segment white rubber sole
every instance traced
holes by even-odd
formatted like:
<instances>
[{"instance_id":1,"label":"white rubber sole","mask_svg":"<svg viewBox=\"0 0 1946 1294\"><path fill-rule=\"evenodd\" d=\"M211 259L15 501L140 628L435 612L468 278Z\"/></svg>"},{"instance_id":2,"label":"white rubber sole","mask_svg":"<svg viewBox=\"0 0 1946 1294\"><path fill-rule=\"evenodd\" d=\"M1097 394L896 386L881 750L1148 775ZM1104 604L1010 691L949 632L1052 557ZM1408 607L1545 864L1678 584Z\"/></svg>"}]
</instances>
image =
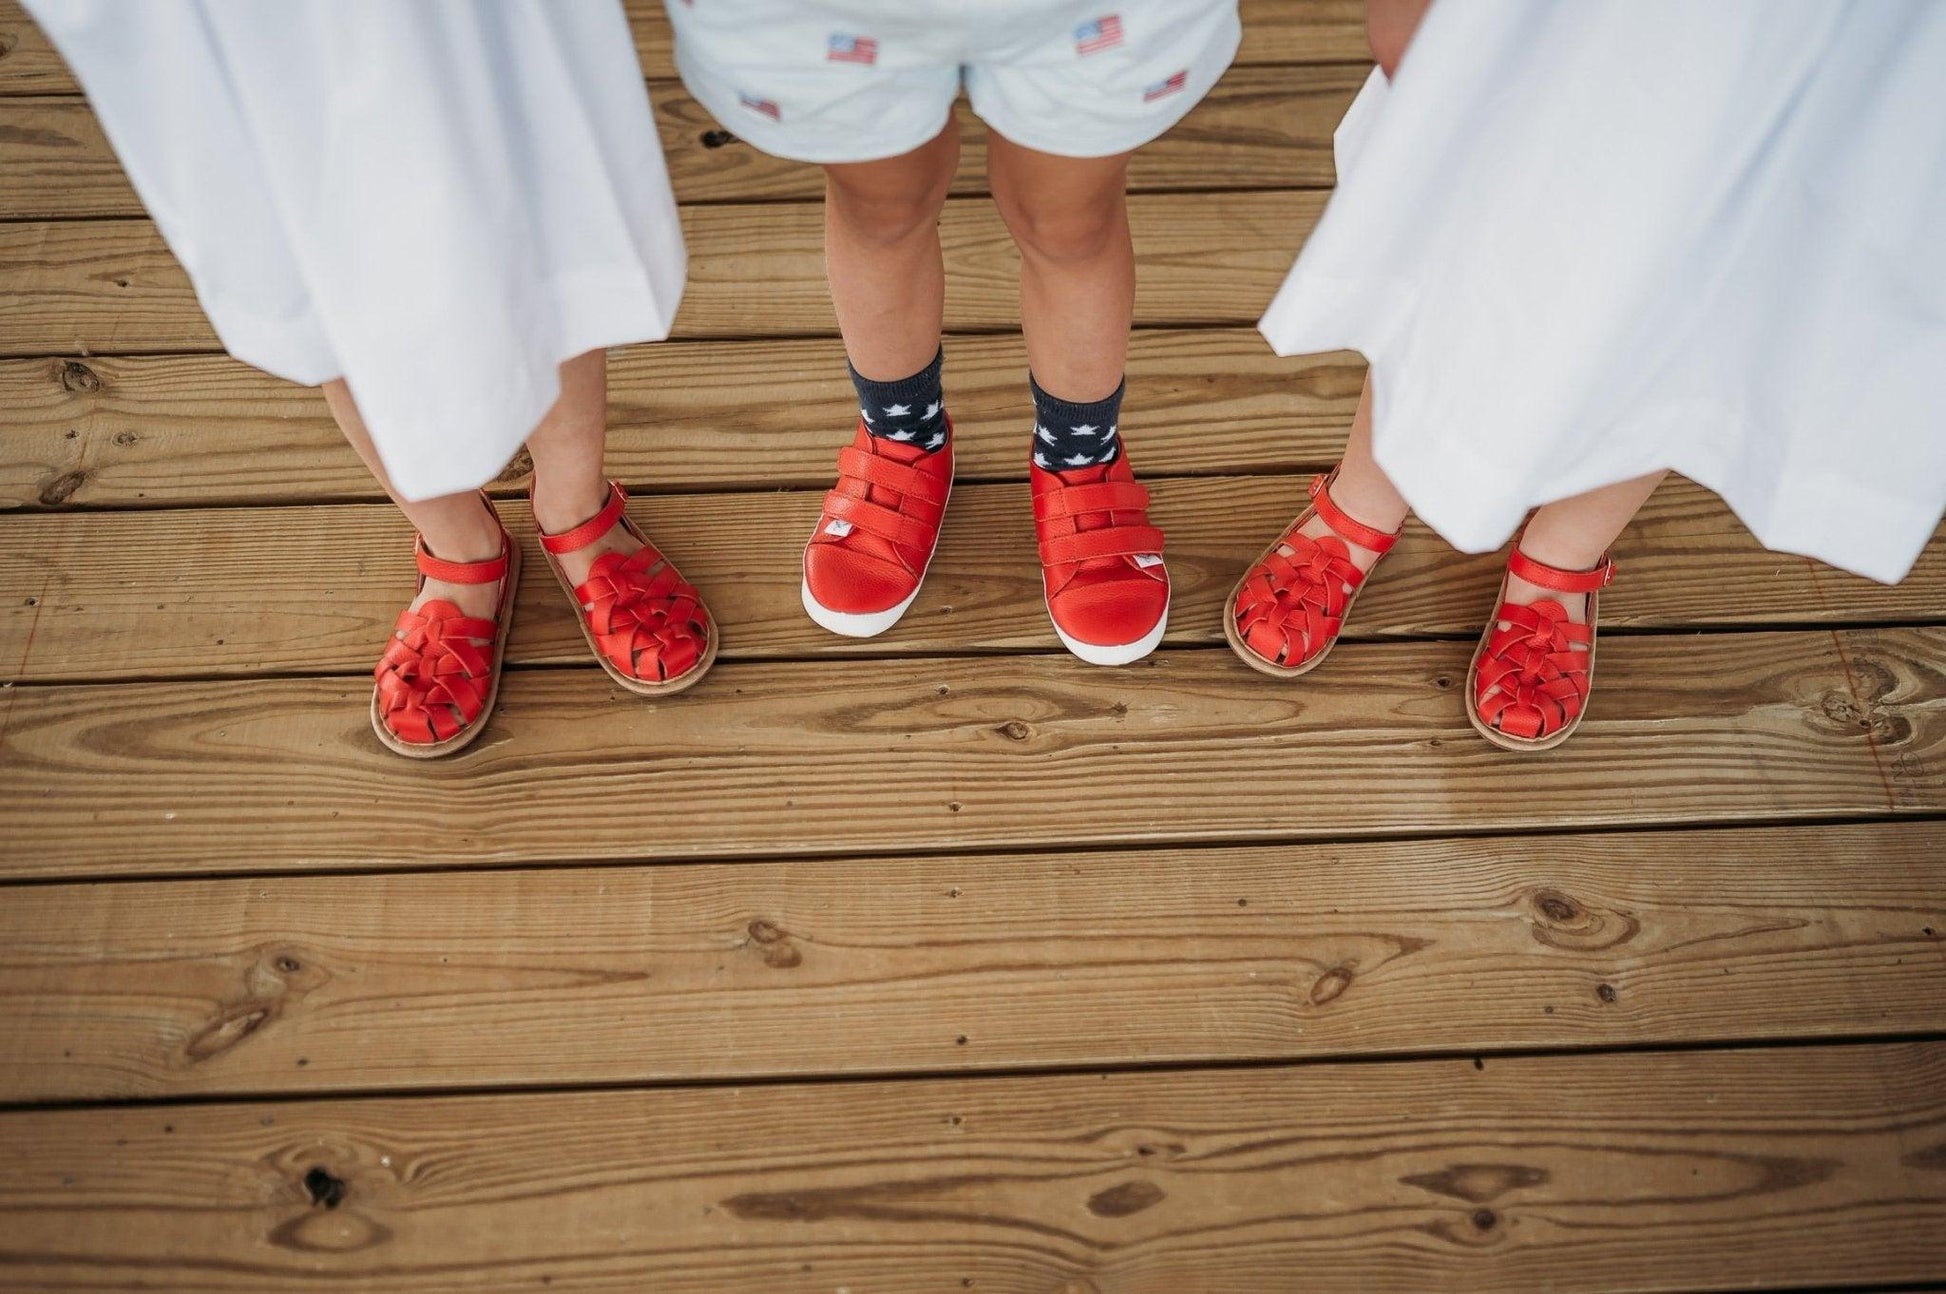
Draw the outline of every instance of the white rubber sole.
<instances>
[{"instance_id":1,"label":"white rubber sole","mask_svg":"<svg viewBox=\"0 0 1946 1294\"><path fill-rule=\"evenodd\" d=\"M1049 616L1057 635L1070 652L1086 663L1111 667L1126 665L1141 659L1152 653L1160 643L1167 629L1169 608L1166 602L1162 614L1154 628L1140 639L1132 643L1119 645L1103 645L1086 643L1071 637Z\"/></svg>"},{"instance_id":2,"label":"white rubber sole","mask_svg":"<svg viewBox=\"0 0 1946 1294\"><path fill-rule=\"evenodd\" d=\"M806 579L800 579L801 599L806 614L822 628L839 635L854 638L872 638L889 630L901 619L916 599L924 581L922 575L919 587L903 601L888 610L875 613L844 613L825 607L815 599Z\"/></svg>"}]
</instances>

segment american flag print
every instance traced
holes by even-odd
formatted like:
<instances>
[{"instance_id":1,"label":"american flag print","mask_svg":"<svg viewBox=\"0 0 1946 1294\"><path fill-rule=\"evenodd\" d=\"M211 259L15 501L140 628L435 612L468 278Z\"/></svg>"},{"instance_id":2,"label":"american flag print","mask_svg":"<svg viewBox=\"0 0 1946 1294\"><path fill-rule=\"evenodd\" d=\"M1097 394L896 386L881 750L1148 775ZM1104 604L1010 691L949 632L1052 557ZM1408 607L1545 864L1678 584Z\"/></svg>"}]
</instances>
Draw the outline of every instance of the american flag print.
<instances>
[{"instance_id":1,"label":"american flag print","mask_svg":"<svg viewBox=\"0 0 1946 1294\"><path fill-rule=\"evenodd\" d=\"M739 92L739 100L742 106L776 121L781 121L781 110L778 104L774 101L744 92Z\"/></svg>"},{"instance_id":2,"label":"american flag print","mask_svg":"<svg viewBox=\"0 0 1946 1294\"><path fill-rule=\"evenodd\" d=\"M1180 70L1163 81L1157 82L1145 88L1143 95L1143 102L1151 102L1183 90L1186 85L1186 69Z\"/></svg>"},{"instance_id":3,"label":"american flag print","mask_svg":"<svg viewBox=\"0 0 1946 1294\"><path fill-rule=\"evenodd\" d=\"M878 51L878 43L876 39L843 34L834 34L829 37L826 61L856 63L870 65L875 63Z\"/></svg>"},{"instance_id":4,"label":"american flag print","mask_svg":"<svg viewBox=\"0 0 1946 1294\"><path fill-rule=\"evenodd\" d=\"M1085 56L1119 46L1123 40L1123 28L1119 14L1109 14L1095 20L1078 25L1074 31L1075 50L1078 55Z\"/></svg>"}]
</instances>

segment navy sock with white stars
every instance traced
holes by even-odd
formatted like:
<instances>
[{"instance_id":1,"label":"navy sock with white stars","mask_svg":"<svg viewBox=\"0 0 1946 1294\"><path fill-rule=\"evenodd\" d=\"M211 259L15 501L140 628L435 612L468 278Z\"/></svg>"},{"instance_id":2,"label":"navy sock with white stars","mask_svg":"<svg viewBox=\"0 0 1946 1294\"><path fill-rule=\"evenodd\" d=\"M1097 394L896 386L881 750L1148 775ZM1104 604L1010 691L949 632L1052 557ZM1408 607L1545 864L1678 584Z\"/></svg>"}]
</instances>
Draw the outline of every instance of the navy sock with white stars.
<instances>
[{"instance_id":1,"label":"navy sock with white stars","mask_svg":"<svg viewBox=\"0 0 1946 1294\"><path fill-rule=\"evenodd\" d=\"M870 436L907 444L929 452L945 447L949 434L943 407L942 381L943 351L918 373L898 381L880 382L867 379L848 366L859 399L861 415Z\"/></svg>"},{"instance_id":2,"label":"navy sock with white stars","mask_svg":"<svg viewBox=\"0 0 1946 1294\"><path fill-rule=\"evenodd\" d=\"M1126 386L1125 381L1107 398L1087 403L1073 403L1050 395L1029 375L1036 412L1034 463L1046 471L1065 471L1110 464L1119 456L1118 417Z\"/></svg>"}]
</instances>

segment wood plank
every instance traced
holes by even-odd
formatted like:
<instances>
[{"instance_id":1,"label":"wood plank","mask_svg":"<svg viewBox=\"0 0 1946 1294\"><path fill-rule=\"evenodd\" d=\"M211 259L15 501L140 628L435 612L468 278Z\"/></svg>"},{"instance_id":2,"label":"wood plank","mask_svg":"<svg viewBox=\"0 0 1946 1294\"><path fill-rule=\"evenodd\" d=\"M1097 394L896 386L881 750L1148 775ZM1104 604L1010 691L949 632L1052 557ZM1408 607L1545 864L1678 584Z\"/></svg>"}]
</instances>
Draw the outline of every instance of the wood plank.
<instances>
[{"instance_id":1,"label":"wood plank","mask_svg":"<svg viewBox=\"0 0 1946 1294\"><path fill-rule=\"evenodd\" d=\"M1014 1294L1053 1290L1240 1294L1294 1287L1372 1291L1681 1290L1926 1281L1946 1277L1946 1043L1548 1057L1157 1073L22 1112L0 1115L0 1260L20 1288L278 1291L320 1289L452 1294L469 1289L894 1291L957 1289Z\"/></svg>"},{"instance_id":2,"label":"wood plank","mask_svg":"<svg viewBox=\"0 0 1946 1294\"><path fill-rule=\"evenodd\" d=\"M1360 0L1242 0L1244 37L1236 65L1329 63L1369 59ZM0 0L0 95L71 93L77 88L60 57L13 0ZM625 0L641 61L649 77L674 77L671 36L660 0Z\"/></svg>"},{"instance_id":3,"label":"wood plank","mask_svg":"<svg viewBox=\"0 0 1946 1294\"><path fill-rule=\"evenodd\" d=\"M411 589L410 526L389 505L347 505L238 510L28 514L0 517L0 679L37 682L290 673L366 673ZM709 599L723 625L726 660L1059 649L1045 617L1024 486L992 483L960 488L925 590L896 634L880 639L844 639L820 630L801 613L798 555L821 507L822 492L672 496L637 504L637 515ZM1946 541L1931 546L1907 580L1893 588L1761 548L1713 494L1679 481L1660 491L1616 547L1626 577L1603 600L1604 623L1614 629L1916 622L1939 618L1946 607ZM1172 645L1219 645L1224 602L1243 569L1303 505L1304 477L1154 479L1155 520L1171 534ZM1474 636L1501 577L1503 554L1459 555L1416 523L1359 605L1350 638ZM520 592L509 660L519 664L584 663L587 649L566 602L544 569L525 503L506 504L503 515L527 545L530 577ZM290 553L313 553L307 581L291 580Z\"/></svg>"},{"instance_id":4,"label":"wood plank","mask_svg":"<svg viewBox=\"0 0 1946 1294\"><path fill-rule=\"evenodd\" d=\"M41 31L14 0L0 0L0 95L25 94L72 93L78 89L65 64Z\"/></svg>"},{"instance_id":5,"label":"wood plank","mask_svg":"<svg viewBox=\"0 0 1946 1294\"><path fill-rule=\"evenodd\" d=\"M1176 128L1136 153L1129 174L1132 192L1327 187L1333 182L1332 133L1368 70L1361 63L1310 68L1243 68L1231 73ZM144 212L86 102L74 97L0 98L0 219L142 216ZM682 202L821 199L824 189L822 169L765 155L726 130L676 82L652 82L649 90L676 194ZM986 194L986 128L962 101L957 110L965 135L955 194Z\"/></svg>"},{"instance_id":6,"label":"wood plank","mask_svg":"<svg viewBox=\"0 0 1946 1294\"><path fill-rule=\"evenodd\" d=\"M0 284L12 299L0 320L0 353L9 356L216 349L217 343L184 274L151 224L143 220L0 223ZM1129 203L1138 261L1137 322L1146 326L1253 323L1284 276L1327 196L1316 191L1246 193L1137 195ZM675 325L678 337L828 335L836 332L823 268L821 203L685 207L683 220L690 256L689 286ZM948 276L946 312L950 329L1012 329L1018 322L1017 254L990 201L949 199L940 223Z\"/></svg>"},{"instance_id":7,"label":"wood plank","mask_svg":"<svg viewBox=\"0 0 1946 1294\"><path fill-rule=\"evenodd\" d=\"M11 794L0 798L1 875L67 877L610 859L657 860L1093 844L1341 839L1360 836L1812 820L1946 809L1946 629L1891 629L1679 636L1613 636L1603 645L1601 691L1577 740L1545 760L1494 751L1466 726L1460 700L1470 643L1348 644L1303 685L1277 687L1219 650L1162 653L1124 671L1098 670L1062 657L724 664L695 691L657 704L626 696L592 668L515 672L503 688L492 731L458 759L407 768L372 739L366 722L370 683L358 678L10 687L0 697L0 756ZM900 812L860 788L898 787Z\"/></svg>"},{"instance_id":8,"label":"wood plank","mask_svg":"<svg viewBox=\"0 0 1946 1294\"><path fill-rule=\"evenodd\" d=\"M670 1080L1579 1047L1946 1031L1946 822L1825 827L1528 838L1128 853L953 857L39 886L15 889L0 906L1 1099L8 1102Z\"/></svg>"},{"instance_id":9,"label":"wood plank","mask_svg":"<svg viewBox=\"0 0 1946 1294\"><path fill-rule=\"evenodd\" d=\"M109 506L383 499L381 492L334 427L318 391L289 384L221 355L0 360L0 403L9 423L0 441L0 507ZM831 339L684 343L619 348L610 355L610 469L636 491L826 488L835 450L857 418L841 342ZM1140 330L1131 338L1127 416L1144 472L1153 475L1315 470L1337 459L1363 381L1363 361L1347 353L1284 359L1273 356L1253 329ZM1024 479L1023 431L1031 417L1024 350L1018 334L949 337L947 379L961 483ZM495 492L514 491L524 463Z\"/></svg>"}]
</instances>

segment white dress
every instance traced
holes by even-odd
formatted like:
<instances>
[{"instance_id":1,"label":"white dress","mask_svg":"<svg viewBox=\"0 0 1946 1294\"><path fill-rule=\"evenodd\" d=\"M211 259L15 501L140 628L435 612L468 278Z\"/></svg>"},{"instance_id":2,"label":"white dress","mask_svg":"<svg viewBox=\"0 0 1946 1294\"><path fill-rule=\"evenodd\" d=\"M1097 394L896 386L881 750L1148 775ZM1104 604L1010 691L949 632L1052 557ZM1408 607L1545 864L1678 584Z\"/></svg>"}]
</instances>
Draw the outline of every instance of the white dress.
<instances>
[{"instance_id":1,"label":"white dress","mask_svg":"<svg viewBox=\"0 0 1946 1294\"><path fill-rule=\"evenodd\" d=\"M346 378L397 489L413 500L469 489L495 476L559 394L557 363L593 348L667 336L685 279L681 231L631 34L617 0L26 0L27 6L75 70L138 192L185 269L225 346L238 358L301 384Z\"/></svg>"},{"instance_id":2,"label":"white dress","mask_svg":"<svg viewBox=\"0 0 1946 1294\"><path fill-rule=\"evenodd\" d=\"M1532 506L1667 467L1717 490L1761 541L1891 583L1904 576L1946 510L1946 4L1927 0L1507 0L1493 4L1434 3L1390 86L1376 72L1338 130L1339 190L1260 326L1279 354L1353 347L1372 361L1377 459L1421 517L1460 549L1485 552L1503 544Z\"/></svg>"}]
</instances>

